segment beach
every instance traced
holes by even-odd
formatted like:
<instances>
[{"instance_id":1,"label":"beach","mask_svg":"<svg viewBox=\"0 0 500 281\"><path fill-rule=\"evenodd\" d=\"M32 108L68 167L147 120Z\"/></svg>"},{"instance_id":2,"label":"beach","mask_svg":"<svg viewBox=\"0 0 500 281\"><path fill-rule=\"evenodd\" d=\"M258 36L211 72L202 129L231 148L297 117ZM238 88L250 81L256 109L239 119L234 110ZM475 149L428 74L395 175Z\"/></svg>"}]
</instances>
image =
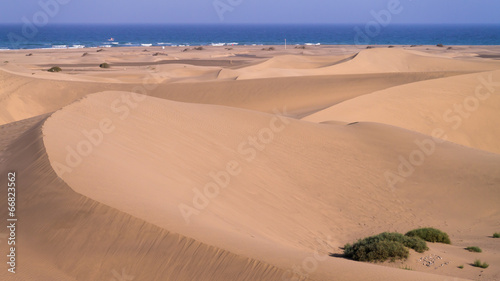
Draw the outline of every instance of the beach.
<instances>
[{"instance_id":1,"label":"beach","mask_svg":"<svg viewBox=\"0 0 500 281\"><path fill-rule=\"evenodd\" d=\"M17 272L0 271L0 279L5 280L349 280L500 280L500 239L492 237L500 228L500 46L372 45L300 45L226 46L158 46L60 49L24 49L0 51L0 185L8 186L8 172L16 173L16 242ZM376 263L358 262L343 257L344 245L381 232L405 232L422 227L435 227L449 234L452 244L428 243L429 250L421 253L411 250L408 260ZM475 258L490 263L485 269L472 266ZM6 233L0 247L2 254L9 252ZM464 248L478 245L483 253L471 253ZM1 208L2 219L9 216L8 208ZM7 188L2 188L1 197L7 199Z\"/></svg>"}]
</instances>

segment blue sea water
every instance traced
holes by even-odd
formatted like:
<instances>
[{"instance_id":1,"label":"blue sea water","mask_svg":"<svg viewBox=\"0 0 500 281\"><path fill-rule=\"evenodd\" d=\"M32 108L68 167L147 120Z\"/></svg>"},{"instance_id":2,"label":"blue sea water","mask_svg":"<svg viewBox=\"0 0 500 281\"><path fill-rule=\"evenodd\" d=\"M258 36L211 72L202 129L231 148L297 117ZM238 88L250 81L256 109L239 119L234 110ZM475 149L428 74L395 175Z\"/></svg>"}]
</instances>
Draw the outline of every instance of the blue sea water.
<instances>
[{"instance_id":1,"label":"blue sea water","mask_svg":"<svg viewBox=\"0 0 500 281\"><path fill-rule=\"evenodd\" d=\"M500 24L496 25L412 25L366 26L362 24L356 25L228 25L223 25L48 25L43 27L16 25L0 25L0 49L72 48L91 47L149 46L190 45L207 45L219 43L245 45L280 45L285 43L285 37L288 44L309 44L336 45L342 44L381 45L389 44L396 45L434 45L439 43L446 45L500 45Z\"/></svg>"}]
</instances>

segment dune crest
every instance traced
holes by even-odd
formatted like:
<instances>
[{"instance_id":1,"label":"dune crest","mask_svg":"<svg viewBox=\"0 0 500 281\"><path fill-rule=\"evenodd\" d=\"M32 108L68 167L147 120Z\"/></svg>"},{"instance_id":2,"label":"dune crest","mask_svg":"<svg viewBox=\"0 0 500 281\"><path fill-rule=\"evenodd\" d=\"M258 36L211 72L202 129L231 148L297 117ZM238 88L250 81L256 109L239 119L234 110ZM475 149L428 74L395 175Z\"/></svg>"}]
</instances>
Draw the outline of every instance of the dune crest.
<instances>
[{"instance_id":1,"label":"dune crest","mask_svg":"<svg viewBox=\"0 0 500 281\"><path fill-rule=\"evenodd\" d=\"M443 139L463 145L499 154L500 150L500 128L493 120L498 120L500 116L498 109L500 105L500 81L500 71L478 73L412 83L394 87L358 97L341 103L306 117L302 120L317 122L322 122L334 120L344 122L377 122L396 126Z\"/></svg>"}]
</instances>

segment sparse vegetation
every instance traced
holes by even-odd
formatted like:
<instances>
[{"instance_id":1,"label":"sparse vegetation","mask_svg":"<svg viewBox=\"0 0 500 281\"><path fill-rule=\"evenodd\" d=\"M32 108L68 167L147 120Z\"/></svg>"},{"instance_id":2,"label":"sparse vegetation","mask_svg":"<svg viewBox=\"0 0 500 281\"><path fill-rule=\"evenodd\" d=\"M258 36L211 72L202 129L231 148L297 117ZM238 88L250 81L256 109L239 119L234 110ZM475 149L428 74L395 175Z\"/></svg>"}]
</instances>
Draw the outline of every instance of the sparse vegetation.
<instances>
[{"instance_id":1,"label":"sparse vegetation","mask_svg":"<svg viewBox=\"0 0 500 281\"><path fill-rule=\"evenodd\" d=\"M270 47L268 48L264 48L261 50L266 51L273 51L276 49L274 47Z\"/></svg>"},{"instance_id":2,"label":"sparse vegetation","mask_svg":"<svg viewBox=\"0 0 500 281\"><path fill-rule=\"evenodd\" d=\"M56 66L53 67L47 70L49 72L61 72L62 70L60 67Z\"/></svg>"},{"instance_id":3,"label":"sparse vegetation","mask_svg":"<svg viewBox=\"0 0 500 281\"><path fill-rule=\"evenodd\" d=\"M391 45L389 46L387 47L389 48L393 48L395 47Z\"/></svg>"},{"instance_id":4,"label":"sparse vegetation","mask_svg":"<svg viewBox=\"0 0 500 281\"><path fill-rule=\"evenodd\" d=\"M197 47L195 47L192 49L196 50L200 51L205 49L201 46Z\"/></svg>"},{"instance_id":5,"label":"sparse vegetation","mask_svg":"<svg viewBox=\"0 0 500 281\"><path fill-rule=\"evenodd\" d=\"M103 63L98 66L101 68L110 68L110 65L107 63Z\"/></svg>"},{"instance_id":6,"label":"sparse vegetation","mask_svg":"<svg viewBox=\"0 0 500 281\"><path fill-rule=\"evenodd\" d=\"M497 232L493 234L493 238L500 238L500 233Z\"/></svg>"},{"instance_id":7,"label":"sparse vegetation","mask_svg":"<svg viewBox=\"0 0 500 281\"><path fill-rule=\"evenodd\" d=\"M452 47L448 47L447 50L449 50L454 49Z\"/></svg>"},{"instance_id":8,"label":"sparse vegetation","mask_svg":"<svg viewBox=\"0 0 500 281\"><path fill-rule=\"evenodd\" d=\"M105 51L103 49L100 49L96 50L96 52L100 52Z\"/></svg>"},{"instance_id":9,"label":"sparse vegetation","mask_svg":"<svg viewBox=\"0 0 500 281\"><path fill-rule=\"evenodd\" d=\"M302 45L300 46L295 46L295 49L306 49L306 46Z\"/></svg>"},{"instance_id":10,"label":"sparse vegetation","mask_svg":"<svg viewBox=\"0 0 500 281\"><path fill-rule=\"evenodd\" d=\"M428 248L425 241L417 237L408 237L398 233L391 233L385 232L378 235L369 237L359 240L352 245L347 243L344 248L344 255L348 258L359 261L378 261L382 262L388 260L394 261L397 259L404 259L408 258L409 252L408 248L414 249L416 251L421 253L429 249Z\"/></svg>"},{"instance_id":11,"label":"sparse vegetation","mask_svg":"<svg viewBox=\"0 0 500 281\"><path fill-rule=\"evenodd\" d=\"M82 57L84 57L88 55L88 53L86 52L82 54Z\"/></svg>"},{"instance_id":12,"label":"sparse vegetation","mask_svg":"<svg viewBox=\"0 0 500 281\"><path fill-rule=\"evenodd\" d=\"M464 267L464 265L462 265L458 266L459 269L463 269Z\"/></svg>"},{"instance_id":13,"label":"sparse vegetation","mask_svg":"<svg viewBox=\"0 0 500 281\"><path fill-rule=\"evenodd\" d=\"M414 270L412 268L407 265L406 265L400 269L407 270Z\"/></svg>"},{"instance_id":14,"label":"sparse vegetation","mask_svg":"<svg viewBox=\"0 0 500 281\"><path fill-rule=\"evenodd\" d=\"M28 54L25 55L27 56L32 56L32 53L28 53Z\"/></svg>"},{"instance_id":15,"label":"sparse vegetation","mask_svg":"<svg viewBox=\"0 0 500 281\"><path fill-rule=\"evenodd\" d=\"M183 50L182 51L182 52L186 52L190 50L187 48Z\"/></svg>"},{"instance_id":16,"label":"sparse vegetation","mask_svg":"<svg viewBox=\"0 0 500 281\"><path fill-rule=\"evenodd\" d=\"M438 44L435 46L440 47L444 47L444 45L442 44Z\"/></svg>"},{"instance_id":17,"label":"sparse vegetation","mask_svg":"<svg viewBox=\"0 0 500 281\"><path fill-rule=\"evenodd\" d=\"M451 242L447 233L443 232L440 230L433 228L422 228L418 229L415 229L408 232L404 235L411 237L419 237L426 241L434 243L436 242L438 243L451 244Z\"/></svg>"},{"instance_id":18,"label":"sparse vegetation","mask_svg":"<svg viewBox=\"0 0 500 281\"><path fill-rule=\"evenodd\" d=\"M9 61L4 61L4 63L9 63Z\"/></svg>"},{"instance_id":19,"label":"sparse vegetation","mask_svg":"<svg viewBox=\"0 0 500 281\"><path fill-rule=\"evenodd\" d=\"M367 46L366 49L371 49L375 47L372 46Z\"/></svg>"},{"instance_id":20,"label":"sparse vegetation","mask_svg":"<svg viewBox=\"0 0 500 281\"><path fill-rule=\"evenodd\" d=\"M485 262L481 262L478 258L472 265L476 267L484 268L484 269L489 267L489 264Z\"/></svg>"},{"instance_id":21,"label":"sparse vegetation","mask_svg":"<svg viewBox=\"0 0 500 281\"><path fill-rule=\"evenodd\" d=\"M471 246L471 247L464 248L470 252L475 252L480 253L482 252L482 248L481 250L480 248L475 246Z\"/></svg>"}]
</instances>

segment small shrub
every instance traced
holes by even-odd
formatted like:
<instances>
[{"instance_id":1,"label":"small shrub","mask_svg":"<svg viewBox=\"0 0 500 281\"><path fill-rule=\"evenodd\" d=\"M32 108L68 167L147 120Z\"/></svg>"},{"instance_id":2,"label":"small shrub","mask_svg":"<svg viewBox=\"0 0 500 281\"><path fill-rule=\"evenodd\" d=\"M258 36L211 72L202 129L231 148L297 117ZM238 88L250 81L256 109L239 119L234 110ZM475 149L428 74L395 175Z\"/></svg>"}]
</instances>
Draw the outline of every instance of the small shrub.
<instances>
[{"instance_id":1,"label":"small shrub","mask_svg":"<svg viewBox=\"0 0 500 281\"><path fill-rule=\"evenodd\" d=\"M448 47L447 50L452 50L453 48L452 47Z\"/></svg>"},{"instance_id":2,"label":"small shrub","mask_svg":"<svg viewBox=\"0 0 500 281\"><path fill-rule=\"evenodd\" d=\"M88 55L88 53L86 52L82 54L82 57L84 57Z\"/></svg>"},{"instance_id":3,"label":"small shrub","mask_svg":"<svg viewBox=\"0 0 500 281\"><path fill-rule=\"evenodd\" d=\"M300 46L295 46L295 49L306 49L306 46L302 46L304 45Z\"/></svg>"},{"instance_id":4,"label":"small shrub","mask_svg":"<svg viewBox=\"0 0 500 281\"><path fill-rule=\"evenodd\" d=\"M478 258L472 265L476 267L484 268L484 269L489 267L489 264L485 262L483 264Z\"/></svg>"},{"instance_id":5,"label":"small shrub","mask_svg":"<svg viewBox=\"0 0 500 281\"><path fill-rule=\"evenodd\" d=\"M187 48L183 50L182 51L182 52L186 52L190 50Z\"/></svg>"},{"instance_id":6,"label":"small shrub","mask_svg":"<svg viewBox=\"0 0 500 281\"><path fill-rule=\"evenodd\" d=\"M367 46L366 49L371 49L375 47L372 46Z\"/></svg>"},{"instance_id":7,"label":"small shrub","mask_svg":"<svg viewBox=\"0 0 500 281\"><path fill-rule=\"evenodd\" d=\"M442 44L438 44L435 46L440 47L444 47L444 45Z\"/></svg>"},{"instance_id":8,"label":"small shrub","mask_svg":"<svg viewBox=\"0 0 500 281\"><path fill-rule=\"evenodd\" d=\"M25 55L27 56L32 56L32 53L28 53L28 54Z\"/></svg>"},{"instance_id":9,"label":"small shrub","mask_svg":"<svg viewBox=\"0 0 500 281\"><path fill-rule=\"evenodd\" d=\"M46 71L51 72L61 72L62 70L60 67L56 66L53 67Z\"/></svg>"},{"instance_id":10,"label":"small shrub","mask_svg":"<svg viewBox=\"0 0 500 281\"><path fill-rule=\"evenodd\" d=\"M407 265L406 265L400 269L407 270L414 270L412 268Z\"/></svg>"},{"instance_id":11,"label":"small shrub","mask_svg":"<svg viewBox=\"0 0 500 281\"><path fill-rule=\"evenodd\" d=\"M399 259L407 259L409 254L408 248L411 248L421 253L428 249L425 241L417 237L407 237L399 233L389 233L385 232L375 236L368 237L358 241L352 245L346 244L344 248L344 255L348 258L359 261L380 261L382 262L388 259L392 261Z\"/></svg>"},{"instance_id":12,"label":"small shrub","mask_svg":"<svg viewBox=\"0 0 500 281\"><path fill-rule=\"evenodd\" d=\"M268 51L273 51L276 49L274 47L270 47L268 48L264 48L261 50Z\"/></svg>"},{"instance_id":13,"label":"small shrub","mask_svg":"<svg viewBox=\"0 0 500 281\"><path fill-rule=\"evenodd\" d=\"M478 247L475 246L464 248L470 252L474 252L481 253L482 251L483 250Z\"/></svg>"},{"instance_id":14,"label":"small shrub","mask_svg":"<svg viewBox=\"0 0 500 281\"><path fill-rule=\"evenodd\" d=\"M389 46L387 47L389 48L393 48L395 47L391 45Z\"/></svg>"},{"instance_id":15,"label":"small shrub","mask_svg":"<svg viewBox=\"0 0 500 281\"><path fill-rule=\"evenodd\" d=\"M9 61L4 61L4 63L9 63Z\"/></svg>"},{"instance_id":16,"label":"small shrub","mask_svg":"<svg viewBox=\"0 0 500 281\"><path fill-rule=\"evenodd\" d=\"M451 242L447 233L443 232L440 230L433 228L422 228L418 229L412 230L406 233L405 235L411 237L419 237L426 241L434 243L436 242L440 243L451 244Z\"/></svg>"},{"instance_id":17,"label":"small shrub","mask_svg":"<svg viewBox=\"0 0 500 281\"><path fill-rule=\"evenodd\" d=\"M197 47L195 47L192 49L196 50L200 51L205 49L201 46Z\"/></svg>"},{"instance_id":18,"label":"small shrub","mask_svg":"<svg viewBox=\"0 0 500 281\"><path fill-rule=\"evenodd\" d=\"M464 267L464 265L462 265L458 266L459 269L463 269Z\"/></svg>"},{"instance_id":19,"label":"small shrub","mask_svg":"<svg viewBox=\"0 0 500 281\"><path fill-rule=\"evenodd\" d=\"M417 45L412 45L409 47L417 47Z\"/></svg>"},{"instance_id":20,"label":"small shrub","mask_svg":"<svg viewBox=\"0 0 500 281\"><path fill-rule=\"evenodd\" d=\"M96 52L100 52L105 51L103 49L100 49L96 50Z\"/></svg>"},{"instance_id":21,"label":"small shrub","mask_svg":"<svg viewBox=\"0 0 500 281\"><path fill-rule=\"evenodd\" d=\"M493 234L493 238L500 238L500 233L497 232Z\"/></svg>"},{"instance_id":22,"label":"small shrub","mask_svg":"<svg viewBox=\"0 0 500 281\"><path fill-rule=\"evenodd\" d=\"M98 66L101 68L110 68L110 65L107 63L103 63Z\"/></svg>"}]
</instances>

